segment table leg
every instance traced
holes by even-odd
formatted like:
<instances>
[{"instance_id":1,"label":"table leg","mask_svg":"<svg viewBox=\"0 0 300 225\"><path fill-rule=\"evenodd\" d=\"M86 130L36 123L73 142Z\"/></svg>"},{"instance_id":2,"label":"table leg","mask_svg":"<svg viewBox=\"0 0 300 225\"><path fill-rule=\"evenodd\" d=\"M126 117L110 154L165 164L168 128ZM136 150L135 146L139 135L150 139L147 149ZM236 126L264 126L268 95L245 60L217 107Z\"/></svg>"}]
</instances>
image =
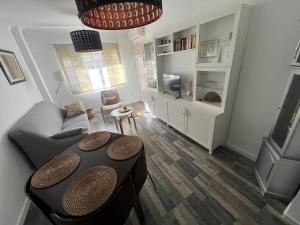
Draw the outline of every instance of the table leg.
<instances>
[{"instance_id":1,"label":"table leg","mask_svg":"<svg viewBox=\"0 0 300 225\"><path fill-rule=\"evenodd\" d=\"M122 118L119 119L119 124L120 130L122 135L124 135L124 133L122 123Z\"/></svg>"},{"instance_id":2,"label":"table leg","mask_svg":"<svg viewBox=\"0 0 300 225\"><path fill-rule=\"evenodd\" d=\"M131 117L133 120L136 131L137 129L137 127L135 119L133 115L131 113Z\"/></svg>"},{"instance_id":3,"label":"table leg","mask_svg":"<svg viewBox=\"0 0 300 225\"><path fill-rule=\"evenodd\" d=\"M131 175L129 175L130 180L133 188L136 199L135 204L135 210L139 219L139 220L142 225L145 220L145 218L142 207L139 197L139 196L135 188L135 186Z\"/></svg>"},{"instance_id":4,"label":"table leg","mask_svg":"<svg viewBox=\"0 0 300 225\"><path fill-rule=\"evenodd\" d=\"M117 131L119 129L118 125L117 120L115 117L114 120L116 127Z\"/></svg>"},{"instance_id":5,"label":"table leg","mask_svg":"<svg viewBox=\"0 0 300 225\"><path fill-rule=\"evenodd\" d=\"M151 175L147 169L148 178L149 177L152 184L155 190L156 188L157 190L156 184L155 184L153 179Z\"/></svg>"},{"instance_id":6,"label":"table leg","mask_svg":"<svg viewBox=\"0 0 300 225\"><path fill-rule=\"evenodd\" d=\"M128 123L131 124L130 117L128 117Z\"/></svg>"}]
</instances>

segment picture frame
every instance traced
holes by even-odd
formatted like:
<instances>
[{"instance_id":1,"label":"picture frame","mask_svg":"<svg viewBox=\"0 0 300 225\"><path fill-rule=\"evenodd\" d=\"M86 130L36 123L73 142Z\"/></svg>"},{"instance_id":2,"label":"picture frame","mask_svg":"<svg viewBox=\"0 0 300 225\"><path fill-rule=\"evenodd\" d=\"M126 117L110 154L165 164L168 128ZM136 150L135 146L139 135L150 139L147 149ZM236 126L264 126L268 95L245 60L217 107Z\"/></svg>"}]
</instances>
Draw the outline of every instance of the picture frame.
<instances>
[{"instance_id":1,"label":"picture frame","mask_svg":"<svg viewBox=\"0 0 300 225\"><path fill-rule=\"evenodd\" d=\"M300 67L300 39L299 41L294 52L293 58L291 64L293 66Z\"/></svg>"},{"instance_id":2,"label":"picture frame","mask_svg":"<svg viewBox=\"0 0 300 225\"><path fill-rule=\"evenodd\" d=\"M14 53L15 52L0 49L0 66L10 85L13 85L22 82L26 81L26 79L20 66Z\"/></svg>"}]
</instances>

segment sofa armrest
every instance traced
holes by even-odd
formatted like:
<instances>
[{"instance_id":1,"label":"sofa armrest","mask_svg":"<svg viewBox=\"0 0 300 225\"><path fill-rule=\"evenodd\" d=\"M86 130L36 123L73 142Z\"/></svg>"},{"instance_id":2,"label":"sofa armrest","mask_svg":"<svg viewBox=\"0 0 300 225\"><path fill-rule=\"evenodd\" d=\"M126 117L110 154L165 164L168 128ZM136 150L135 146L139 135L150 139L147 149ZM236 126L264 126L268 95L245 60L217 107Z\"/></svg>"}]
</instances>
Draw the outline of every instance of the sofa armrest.
<instances>
[{"instance_id":1,"label":"sofa armrest","mask_svg":"<svg viewBox=\"0 0 300 225\"><path fill-rule=\"evenodd\" d=\"M61 153L74 144L78 142L88 134L84 133L70 137L58 139L55 139L26 131L18 130L13 132L13 133L9 135L22 149L31 160L35 167L39 167L47 161L57 155Z\"/></svg>"}]
</instances>

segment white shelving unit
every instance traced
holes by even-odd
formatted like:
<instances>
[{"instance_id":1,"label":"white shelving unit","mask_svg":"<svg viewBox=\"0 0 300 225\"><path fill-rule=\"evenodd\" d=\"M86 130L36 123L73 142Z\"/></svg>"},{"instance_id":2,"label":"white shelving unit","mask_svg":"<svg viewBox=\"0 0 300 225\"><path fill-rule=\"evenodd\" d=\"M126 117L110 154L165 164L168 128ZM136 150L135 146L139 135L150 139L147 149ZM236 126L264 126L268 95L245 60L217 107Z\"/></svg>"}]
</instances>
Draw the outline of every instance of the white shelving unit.
<instances>
[{"instance_id":1,"label":"white shelving unit","mask_svg":"<svg viewBox=\"0 0 300 225\"><path fill-rule=\"evenodd\" d=\"M158 89L146 90L145 94L146 98L146 105L152 113L168 124L208 149L211 154L217 147L226 143L232 109L240 71L250 18L252 10L250 6L246 5L241 5L236 11L218 18L165 35L155 38ZM176 54L181 54L187 51L195 51L196 62L195 69L193 91L193 98L185 97L176 101L173 97L161 93L163 90L164 59L169 55ZM181 49L176 47L177 40L190 36L196 34L196 42L193 48ZM205 101L204 96L209 92L216 92L220 97L222 102L211 102Z\"/></svg>"}]
</instances>

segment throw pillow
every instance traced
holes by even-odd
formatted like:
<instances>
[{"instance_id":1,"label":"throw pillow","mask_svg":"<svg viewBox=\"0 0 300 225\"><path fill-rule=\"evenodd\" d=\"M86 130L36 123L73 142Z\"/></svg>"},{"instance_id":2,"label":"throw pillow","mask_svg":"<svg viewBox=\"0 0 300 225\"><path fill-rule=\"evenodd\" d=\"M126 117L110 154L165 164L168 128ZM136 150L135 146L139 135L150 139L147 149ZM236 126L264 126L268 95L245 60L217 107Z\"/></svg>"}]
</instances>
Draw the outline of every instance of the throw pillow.
<instances>
[{"instance_id":1,"label":"throw pillow","mask_svg":"<svg viewBox=\"0 0 300 225\"><path fill-rule=\"evenodd\" d=\"M57 139L69 137L80 134L87 131L87 128L73 128L75 129L63 130L51 136L51 138Z\"/></svg>"},{"instance_id":2,"label":"throw pillow","mask_svg":"<svg viewBox=\"0 0 300 225\"><path fill-rule=\"evenodd\" d=\"M71 118L81 114L84 114L85 112L85 111L81 103L72 103L74 104L66 105L65 108L66 112L66 116L67 118Z\"/></svg>"}]
</instances>

